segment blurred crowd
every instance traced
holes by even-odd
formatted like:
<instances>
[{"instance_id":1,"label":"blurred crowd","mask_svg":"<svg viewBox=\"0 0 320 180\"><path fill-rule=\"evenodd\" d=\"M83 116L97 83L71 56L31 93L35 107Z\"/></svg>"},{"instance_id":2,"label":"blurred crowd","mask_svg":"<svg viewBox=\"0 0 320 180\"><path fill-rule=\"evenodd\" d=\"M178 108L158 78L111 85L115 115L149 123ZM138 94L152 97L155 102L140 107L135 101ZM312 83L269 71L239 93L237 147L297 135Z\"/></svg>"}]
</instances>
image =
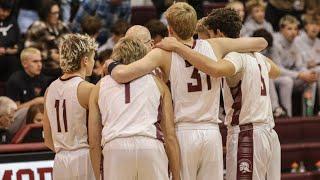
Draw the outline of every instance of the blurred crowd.
<instances>
[{"instance_id":1,"label":"blurred crowd","mask_svg":"<svg viewBox=\"0 0 320 180\"><path fill-rule=\"evenodd\" d=\"M93 75L86 80L95 83L99 80L103 70L104 61L110 57L112 49L119 39L123 37L128 29L135 23L131 21L131 10L133 5L154 5L156 12L156 18L149 21L143 25L149 29L153 40L149 43L155 44L168 35L165 18L162 14L173 2L173 0L146 0L142 1L128 0L0 0L0 88L4 87L4 91L0 91L0 143L9 143L16 133L27 124L41 123L43 113L44 93L49 84L61 75L58 47L60 39L67 33L84 33L94 37L99 44ZM270 82L270 90L272 105L275 117L307 116L318 115L320 100L320 32L320 0L273 0L265 1L259 0L227 1L179 0L188 2L197 10L199 21L194 38L205 39L209 38L209 34L202 22L204 17L204 7L216 2L221 2L238 12L243 21L243 27L241 31L241 36L246 37L252 36L265 38L269 44L268 48L264 50L263 54L269 57L281 67L282 73L280 78Z\"/></svg>"}]
</instances>

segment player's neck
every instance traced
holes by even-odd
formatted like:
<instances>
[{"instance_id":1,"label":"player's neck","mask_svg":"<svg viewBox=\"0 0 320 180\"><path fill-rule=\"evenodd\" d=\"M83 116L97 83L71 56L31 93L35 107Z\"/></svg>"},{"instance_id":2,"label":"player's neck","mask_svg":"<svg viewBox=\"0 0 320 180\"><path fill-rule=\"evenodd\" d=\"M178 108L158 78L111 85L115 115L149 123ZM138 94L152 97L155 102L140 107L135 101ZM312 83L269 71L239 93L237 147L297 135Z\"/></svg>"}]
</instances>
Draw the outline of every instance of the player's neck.
<instances>
[{"instance_id":1,"label":"player's neck","mask_svg":"<svg viewBox=\"0 0 320 180\"><path fill-rule=\"evenodd\" d=\"M71 77L77 76L83 78L84 80L86 75L85 71L83 71L79 70L79 71L68 73L64 73L62 76L63 79L67 79Z\"/></svg>"},{"instance_id":2,"label":"player's neck","mask_svg":"<svg viewBox=\"0 0 320 180\"><path fill-rule=\"evenodd\" d=\"M182 43L191 47L193 46L194 40L192 37L186 40L183 40L179 38L177 38L178 41Z\"/></svg>"}]
</instances>

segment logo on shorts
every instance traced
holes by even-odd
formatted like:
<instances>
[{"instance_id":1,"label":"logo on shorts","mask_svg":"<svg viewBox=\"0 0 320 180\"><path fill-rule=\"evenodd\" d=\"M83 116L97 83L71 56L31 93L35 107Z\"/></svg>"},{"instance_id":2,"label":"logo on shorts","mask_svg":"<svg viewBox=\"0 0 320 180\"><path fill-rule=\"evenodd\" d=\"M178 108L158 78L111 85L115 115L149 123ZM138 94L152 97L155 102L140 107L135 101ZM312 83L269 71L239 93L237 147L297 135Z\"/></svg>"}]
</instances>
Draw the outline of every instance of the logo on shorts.
<instances>
[{"instance_id":1,"label":"logo on shorts","mask_svg":"<svg viewBox=\"0 0 320 180\"><path fill-rule=\"evenodd\" d=\"M250 161L247 159L243 159L239 160L239 171L243 174L250 172L253 172L250 170L252 166L251 161Z\"/></svg>"}]
</instances>

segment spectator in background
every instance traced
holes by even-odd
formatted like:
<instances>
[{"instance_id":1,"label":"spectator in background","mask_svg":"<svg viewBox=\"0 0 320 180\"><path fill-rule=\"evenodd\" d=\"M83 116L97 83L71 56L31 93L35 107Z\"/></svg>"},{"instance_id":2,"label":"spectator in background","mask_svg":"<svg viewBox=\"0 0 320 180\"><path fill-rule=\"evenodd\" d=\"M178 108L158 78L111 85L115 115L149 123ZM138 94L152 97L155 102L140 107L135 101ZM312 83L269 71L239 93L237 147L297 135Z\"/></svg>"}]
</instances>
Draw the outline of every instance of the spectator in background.
<instances>
[{"instance_id":1,"label":"spectator in background","mask_svg":"<svg viewBox=\"0 0 320 180\"><path fill-rule=\"evenodd\" d=\"M251 0L246 3L247 12L248 14L248 18L247 18L243 28L244 34L246 36L252 36L253 32L258 29L264 28L265 29L272 34L273 33L273 29L271 24L265 20L265 5L263 1L261 0Z\"/></svg>"},{"instance_id":2,"label":"spectator in background","mask_svg":"<svg viewBox=\"0 0 320 180\"><path fill-rule=\"evenodd\" d=\"M20 37L19 28L16 19L12 14L15 5L15 1L13 0L0 0L0 81L7 81L7 80L11 74L17 70L18 70L19 64L19 60L17 56L18 48L18 44Z\"/></svg>"},{"instance_id":3,"label":"spectator in background","mask_svg":"<svg viewBox=\"0 0 320 180\"><path fill-rule=\"evenodd\" d=\"M292 15L299 19L299 18L303 11L305 7L305 4L306 0L268 0L268 3L266 9L266 20L272 24L273 28L275 31L279 31L279 21L282 17L287 15L288 14Z\"/></svg>"},{"instance_id":4,"label":"spectator in background","mask_svg":"<svg viewBox=\"0 0 320 180\"><path fill-rule=\"evenodd\" d=\"M245 11L244 4L240 1L236 0L231 2L230 1L227 5L226 3L226 8L229 8L235 10L237 12L238 12L239 15L242 21L243 22L244 22L245 16Z\"/></svg>"},{"instance_id":5,"label":"spectator in background","mask_svg":"<svg viewBox=\"0 0 320 180\"><path fill-rule=\"evenodd\" d=\"M5 144L10 142L9 134L8 129L14 119L14 114L17 109L17 107L16 103L9 98L4 96L0 96L0 144Z\"/></svg>"},{"instance_id":6,"label":"spectator in background","mask_svg":"<svg viewBox=\"0 0 320 180\"><path fill-rule=\"evenodd\" d=\"M129 25L127 22L120 20L119 20L111 27L111 31L112 35L107 41L106 43L99 47L98 52L99 53L107 49L113 49L114 45L119 41L119 39L125 36L125 34L130 27L130 23Z\"/></svg>"},{"instance_id":7,"label":"spectator in background","mask_svg":"<svg viewBox=\"0 0 320 180\"><path fill-rule=\"evenodd\" d=\"M74 20L73 21L71 25L73 31L76 32L82 32L81 25L82 20L89 15L93 16L97 16L101 21L102 25L102 28L97 39L100 44L101 44L105 43L107 39L111 36L110 29L117 21L121 19L122 20L127 22L128 23L130 22L131 10L130 0L84 0L79 8Z\"/></svg>"},{"instance_id":8,"label":"spectator in background","mask_svg":"<svg viewBox=\"0 0 320 180\"><path fill-rule=\"evenodd\" d=\"M245 11L244 4L240 1L236 0L231 2L230 1L227 5L226 3L226 8L232 9L236 11L239 15L243 24L245 17ZM240 32L240 37L243 37L245 34L244 30L244 26L242 26L242 28Z\"/></svg>"},{"instance_id":9,"label":"spectator in background","mask_svg":"<svg viewBox=\"0 0 320 180\"><path fill-rule=\"evenodd\" d=\"M88 34L91 37L95 39L98 37L100 29L101 29L102 25L102 24L99 18L95 16L86 16L81 24L81 27L84 34Z\"/></svg>"},{"instance_id":10,"label":"spectator in background","mask_svg":"<svg viewBox=\"0 0 320 180\"><path fill-rule=\"evenodd\" d=\"M287 116L287 114L283 107L280 105L279 100L278 94L275 87L274 80L270 79L269 86L269 90L272 107L274 118L283 117ZM263 37L268 43L268 47L264 50L261 53L267 57L271 59L272 59L273 53L274 53L273 38L272 34L265 29L257 29L259 30L255 30L252 35L254 37Z\"/></svg>"},{"instance_id":11,"label":"spectator in background","mask_svg":"<svg viewBox=\"0 0 320 180\"><path fill-rule=\"evenodd\" d=\"M203 40L211 38L210 37L210 35L207 28L206 28L204 24L205 18L205 17L203 18L199 20L198 20L196 28L196 32L198 36L198 39L203 39Z\"/></svg>"},{"instance_id":12,"label":"spectator in background","mask_svg":"<svg viewBox=\"0 0 320 180\"><path fill-rule=\"evenodd\" d=\"M21 53L20 57L22 66L23 66L23 70L18 71L11 75L7 83L7 96L9 97L17 103L19 109L25 107L29 107L32 105L44 102L43 96L48 84L48 79L41 73L42 67L42 63L41 54L39 50L34 48L25 48Z\"/></svg>"},{"instance_id":13,"label":"spectator in background","mask_svg":"<svg viewBox=\"0 0 320 180\"><path fill-rule=\"evenodd\" d=\"M26 35L25 47L33 47L37 48L41 51L43 62L43 73L48 76L50 76L54 79L61 75L61 70L59 66L59 62L58 43L60 37L65 34L69 32L69 30L63 22L59 20L60 9L58 3L54 1L50 0L44 0L43 5L39 14L41 21L35 21L29 28Z\"/></svg>"},{"instance_id":14,"label":"spectator in background","mask_svg":"<svg viewBox=\"0 0 320 180\"><path fill-rule=\"evenodd\" d=\"M26 117L26 124L31 124L33 123L38 124L42 124L43 115L44 111L44 104L37 104L30 106L30 108L28 110Z\"/></svg>"},{"instance_id":15,"label":"spectator in background","mask_svg":"<svg viewBox=\"0 0 320 180\"><path fill-rule=\"evenodd\" d=\"M302 92L305 91L308 84L314 83L317 79L316 73L308 70L307 69L303 62L300 50L294 42L295 39L298 34L298 30L299 22L296 18L290 15L288 15L281 18L280 23L280 33L275 34L274 38L274 51L272 59L278 64L281 69L282 74L279 78L275 80L275 86L279 89L280 101L286 110L288 114L288 116L292 116L292 98L291 100L293 90Z\"/></svg>"},{"instance_id":16,"label":"spectator in background","mask_svg":"<svg viewBox=\"0 0 320 180\"><path fill-rule=\"evenodd\" d=\"M29 26L35 21L39 20L39 15L38 15L40 8L41 10L42 1L44 0L19 0L19 7L18 22L20 29L21 34L25 34Z\"/></svg>"},{"instance_id":17,"label":"spectator in background","mask_svg":"<svg viewBox=\"0 0 320 180\"><path fill-rule=\"evenodd\" d=\"M167 28L161 21L157 20L153 19L155 20L150 20L145 26L150 32L152 40L153 38L154 44L155 44L161 41L163 38L168 36L168 30Z\"/></svg>"},{"instance_id":18,"label":"spectator in background","mask_svg":"<svg viewBox=\"0 0 320 180\"><path fill-rule=\"evenodd\" d=\"M303 61L306 65L309 70L314 71L319 75L320 73L320 41L318 37L317 37L320 31L320 21L319 21L314 17L316 16L305 16L304 21L304 31L301 32L299 36L295 39L295 44L297 44L302 55ZM318 77L317 83L318 95L320 92L320 80ZM316 91L314 89L312 97L314 98L315 96ZM320 96L318 96L318 98L317 103L320 104Z\"/></svg>"}]
</instances>

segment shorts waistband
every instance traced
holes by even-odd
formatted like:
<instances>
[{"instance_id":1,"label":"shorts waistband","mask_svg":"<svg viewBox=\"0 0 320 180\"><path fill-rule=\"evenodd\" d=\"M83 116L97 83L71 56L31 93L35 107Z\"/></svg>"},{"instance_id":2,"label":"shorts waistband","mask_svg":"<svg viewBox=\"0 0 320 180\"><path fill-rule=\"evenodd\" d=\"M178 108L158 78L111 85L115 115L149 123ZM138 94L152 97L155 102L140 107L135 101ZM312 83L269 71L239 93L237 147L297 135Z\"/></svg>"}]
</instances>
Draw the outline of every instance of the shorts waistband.
<instances>
[{"instance_id":1,"label":"shorts waistband","mask_svg":"<svg viewBox=\"0 0 320 180\"><path fill-rule=\"evenodd\" d=\"M205 130L210 129L214 129L219 130L219 124L215 123L189 123L183 122L185 123L179 123L175 124L175 129L178 130L196 130L203 129Z\"/></svg>"},{"instance_id":2,"label":"shorts waistband","mask_svg":"<svg viewBox=\"0 0 320 180\"><path fill-rule=\"evenodd\" d=\"M252 130L257 129L263 129L272 130L273 128L270 124L258 123L246 123L248 124L244 124L235 126L229 126L227 127L228 131L228 133L238 133L244 131Z\"/></svg>"}]
</instances>

